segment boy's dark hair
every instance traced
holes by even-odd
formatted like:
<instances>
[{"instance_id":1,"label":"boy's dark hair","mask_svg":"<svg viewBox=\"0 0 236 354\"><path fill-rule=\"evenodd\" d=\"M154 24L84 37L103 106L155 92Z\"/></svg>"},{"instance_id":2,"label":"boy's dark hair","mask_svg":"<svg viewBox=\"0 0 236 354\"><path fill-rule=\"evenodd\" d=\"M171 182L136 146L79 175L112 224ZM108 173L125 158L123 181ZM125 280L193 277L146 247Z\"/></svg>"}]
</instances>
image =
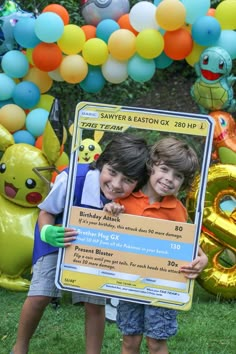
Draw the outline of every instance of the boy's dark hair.
<instances>
[{"instance_id":1,"label":"boy's dark hair","mask_svg":"<svg viewBox=\"0 0 236 354\"><path fill-rule=\"evenodd\" d=\"M184 175L184 180L180 190L182 190L190 188L196 173L199 168L199 164L197 155L193 148L190 147L185 141L179 140L173 137L169 137L161 139L150 148L149 158L147 162L147 169L149 176L151 173L153 165L165 164L170 167L175 169Z\"/></svg>"},{"instance_id":2,"label":"boy's dark hair","mask_svg":"<svg viewBox=\"0 0 236 354\"><path fill-rule=\"evenodd\" d=\"M108 144L95 163L94 167L101 171L104 165L104 164L108 164L114 168L117 171L124 174L125 176L138 182L135 191L139 190L147 181L147 175L146 162L148 158L149 151L147 143L144 139L131 134L123 133L114 137Z\"/></svg>"}]
</instances>

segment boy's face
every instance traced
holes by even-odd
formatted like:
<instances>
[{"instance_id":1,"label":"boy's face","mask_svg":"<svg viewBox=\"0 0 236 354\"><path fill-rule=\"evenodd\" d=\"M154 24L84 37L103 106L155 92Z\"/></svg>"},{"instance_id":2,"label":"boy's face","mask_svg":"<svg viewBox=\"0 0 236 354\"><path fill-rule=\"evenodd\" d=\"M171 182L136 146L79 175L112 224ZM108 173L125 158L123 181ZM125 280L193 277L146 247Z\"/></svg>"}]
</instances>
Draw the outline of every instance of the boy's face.
<instances>
[{"instance_id":1,"label":"boy's face","mask_svg":"<svg viewBox=\"0 0 236 354\"><path fill-rule=\"evenodd\" d=\"M152 172L149 179L149 183L151 186L154 192L161 198L165 196L172 195L177 195L184 181L184 175L180 172L173 168L163 163L157 165L153 165L152 170Z\"/></svg>"},{"instance_id":2,"label":"boy's face","mask_svg":"<svg viewBox=\"0 0 236 354\"><path fill-rule=\"evenodd\" d=\"M122 173L116 171L113 167L108 164L104 164L100 174L100 187L105 197L110 200L114 200L118 198L124 198L131 194L132 192L135 188L138 182L127 177Z\"/></svg>"}]
</instances>

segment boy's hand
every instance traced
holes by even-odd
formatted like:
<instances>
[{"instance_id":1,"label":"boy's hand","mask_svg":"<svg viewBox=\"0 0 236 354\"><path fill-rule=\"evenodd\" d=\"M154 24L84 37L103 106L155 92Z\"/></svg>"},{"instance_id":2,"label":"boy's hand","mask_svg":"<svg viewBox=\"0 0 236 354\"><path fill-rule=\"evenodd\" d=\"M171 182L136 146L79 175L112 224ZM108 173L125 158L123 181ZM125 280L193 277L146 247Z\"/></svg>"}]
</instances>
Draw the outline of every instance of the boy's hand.
<instances>
[{"instance_id":1,"label":"boy's hand","mask_svg":"<svg viewBox=\"0 0 236 354\"><path fill-rule=\"evenodd\" d=\"M183 266L180 268L180 272L184 274L186 278L191 279L195 279L202 271L206 266L208 262L208 259L204 252L202 254L197 256L190 264Z\"/></svg>"},{"instance_id":2,"label":"boy's hand","mask_svg":"<svg viewBox=\"0 0 236 354\"><path fill-rule=\"evenodd\" d=\"M40 234L41 240L55 247L66 247L70 246L72 241L76 239L77 232L75 229L67 228L59 226L48 225L44 225L41 230Z\"/></svg>"},{"instance_id":3,"label":"boy's hand","mask_svg":"<svg viewBox=\"0 0 236 354\"><path fill-rule=\"evenodd\" d=\"M109 203L108 203L104 206L103 210L115 216L117 216L121 213L124 213L125 209L124 206L121 205L117 203L113 202Z\"/></svg>"}]
</instances>

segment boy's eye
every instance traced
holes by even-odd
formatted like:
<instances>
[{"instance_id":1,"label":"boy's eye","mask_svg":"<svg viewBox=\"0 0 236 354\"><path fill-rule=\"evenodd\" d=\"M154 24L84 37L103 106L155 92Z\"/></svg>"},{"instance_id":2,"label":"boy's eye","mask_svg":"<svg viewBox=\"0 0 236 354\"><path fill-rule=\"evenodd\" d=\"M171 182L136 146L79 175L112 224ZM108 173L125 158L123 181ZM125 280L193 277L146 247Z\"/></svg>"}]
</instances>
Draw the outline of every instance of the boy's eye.
<instances>
[{"instance_id":1,"label":"boy's eye","mask_svg":"<svg viewBox=\"0 0 236 354\"><path fill-rule=\"evenodd\" d=\"M128 184L134 184L136 181L132 179L128 178L127 178L123 180L125 181L124 182Z\"/></svg>"},{"instance_id":2,"label":"boy's eye","mask_svg":"<svg viewBox=\"0 0 236 354\"><path fill-rule=\"evenodd\" d=\"M181 180L185 178L184 177L182 174L176 174L176 178L181 179Z\"/></svg>"},{"instance_id":3,"label":"boy's eye","mask_svg":"<svg viewBox=\"0 0 236 354\"><path fill-rule=\"evenodd\" d=\"M109 173L114 176L115 174L116 176L116 171L114 169L110 168L108 168Z\"/></svg>"}]
</instances>

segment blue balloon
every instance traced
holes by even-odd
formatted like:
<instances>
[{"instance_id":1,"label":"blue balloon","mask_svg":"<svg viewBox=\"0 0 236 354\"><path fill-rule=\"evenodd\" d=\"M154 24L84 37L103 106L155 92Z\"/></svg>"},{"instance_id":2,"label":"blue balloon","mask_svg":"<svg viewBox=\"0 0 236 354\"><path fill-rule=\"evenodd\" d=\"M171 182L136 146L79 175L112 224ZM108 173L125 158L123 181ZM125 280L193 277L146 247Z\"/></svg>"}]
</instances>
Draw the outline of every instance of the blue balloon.
<instances>
[{"instance_id":1,"label":"blue balloon","mask_svg":"<svg viewBox=\"0 0 236 354\"><path fill-rule=\"evenodd\" d=\"M20 78L24 77L27 73L29 69L29 63L26 56L21 52L17 50L12 50L8 52L2 57L2 60L1 65L4 72L9 76L13 78Z\"/></svg>"},{"instance_id":2,"label":"blue balloon","mask_svg":"<svg viewBox=\"0 0 236 354\"><path fill-rule=\"evenodd\" d=\"M36 108L29 112L26 118L26 129L35 137L37 137L43 134L46 124L48 119L49 113L48 111L42 108Z\"/></svg>"},{"instance_id":3,"label":"blue balloon","mask_svg":"<svg viewBox=\"0 0 236 354\"><path fill-rule=\"evenodd\" d=\"M114 20L110 19L105 19L98 23L96 30L96 37L101 39L105 42L108 43L109 38L112 33L120 28L119 24Z\"/></svg>"},{"instance_id":4,"label":"blue balloon","mask_svg":"<svg viewBox=\"0 0 236 354\"><path fill-rule=\"evenodd\" d=\"M173 59L169 58L165 53L166 52L162 52L158 57L154 58L154 63L155 61L156 68L161 69L167 68L168 67L173 63Z\"/></svg>"},{"instance_id":5,"label":"blue balloon","mask_svg":"<svg viewBox=\"0 0 236 354\"><path fill-rule=\"evenodd\" d=\"M0 108L8 104L14 104L14 101L11 99L7 99L9 100L0 100Z\"/></svg>"},{"instance_id":6,"label":"blue balloon","mask_svg":"<svg viewBox=\"0 0 236 354\"><path fill-rule=\"evenodd\" d=\"M214 41L214 46L218 46L224 49L228 52L231 57L232 60L236 59L236 32L233 30L222 30L219 38L215 43Z\"/></svg>"},{"instance_id":7,"label":"blue balloon","mask_svg":"<svg viewBox=\"0 0 236 354\"><path fill-rule=\"evenodd\" d=\"M128 61L128 65L127 67L128 71L128 75L135 81L140 82L144 82L148 81L152 78L154 74L156 69L155 62L154 60L146 59L136 54Z\"/></svg>"},{"instance_id":8,"label":"blue balloon","mask_svg":"<svg viewBox=\"0 0 236 354\"><path fill-rule=\"evenodd\" d=\"M106 81L102 74L100 67L94 66L89 66L89 70L87 75L85 79L79 83L80 87L85 91L89 93L96 93L102 90L104 86Z\"/></svg>"},{"instance_id":9,"label":"blue balloon","mask_svg":"<svg viewBox=\"0 0 236 354\"><path fill-rule=\"evenodd\" d=\"M33 48L42 41L36 36L34 30L36 18L31 18L27 17L29 18L23 18L18 21L14 27L13 32L14 37L17 43L24 48Z\"/></svg>"},{"instance_id":10,"label":"blue balloon","mask_svg":"<svg viewBox=\"0 0 236 354\"><path fill-rule=\"evenodd\" d=\"M55 13L51 12L44 12L46 13L41 13L37 18L35 22L35 26L34 30L37 37L42 41L47 43L51 43L55 42L62 36L64 29L64 23L60 16Z\"/></svg>"},{"instance_id":11,"label":"blue balloon","mask_svg":"<svg viewBox=\"0 0 236 354\"><path fill-rule=\"evenodd\" d=\"M202 46L211 46L220 36L221 32L221 28L220 24L217 19L211 16L201 16L193 23L192 28L192 37L194 41L198 44Z\"/></svg>"},{"instance_id":12,"label":"blue balloon","mask_svg":"<svg viewBox=\"0 0 236 354\"><path fill-rule=\"evenodd\" d=\"M16 85L12 96L15 103L19 106L24 109L29 109L33 107L39 102L41 93L40 92L39 88L33 82L27 81L23 81Z\"/></svg>"},{"instance_id":13,"label":"blue balloon","mask_svg":"<svg viewBox=\"0 0 236 354\"><path fill-rule=\"evenodd\" d=\"M12 98L12 95L14 90L16 86L16 84L14 80L4 73L0 73L0 100L7 100Z\"/></svg>"},{"instance_id":14,"label":"blue balloon","mask_svg":"<svg viewBox=\"0 0 236 354\"><path fill-rule=\"evenodd\" d=\"M181 0L186 10L186 15L185 22L188 24L193 24L196 20L198 18L205 15L209 9L211 5L211 1L209 0L194 0L196 1L190 0Z\"/></svg>"},{"instance_id":15,"label":"blue balloon","mask_svg":"<svg viewBox=\"0 0 236 354\"><path fill-rule=\"evenodd\" d=\"M16 132L13 135L14 140L16 144L20 143L24 143L35 146L35 138L31 133L26 130L20 130Z\"/></svg>"}]
</instances>

